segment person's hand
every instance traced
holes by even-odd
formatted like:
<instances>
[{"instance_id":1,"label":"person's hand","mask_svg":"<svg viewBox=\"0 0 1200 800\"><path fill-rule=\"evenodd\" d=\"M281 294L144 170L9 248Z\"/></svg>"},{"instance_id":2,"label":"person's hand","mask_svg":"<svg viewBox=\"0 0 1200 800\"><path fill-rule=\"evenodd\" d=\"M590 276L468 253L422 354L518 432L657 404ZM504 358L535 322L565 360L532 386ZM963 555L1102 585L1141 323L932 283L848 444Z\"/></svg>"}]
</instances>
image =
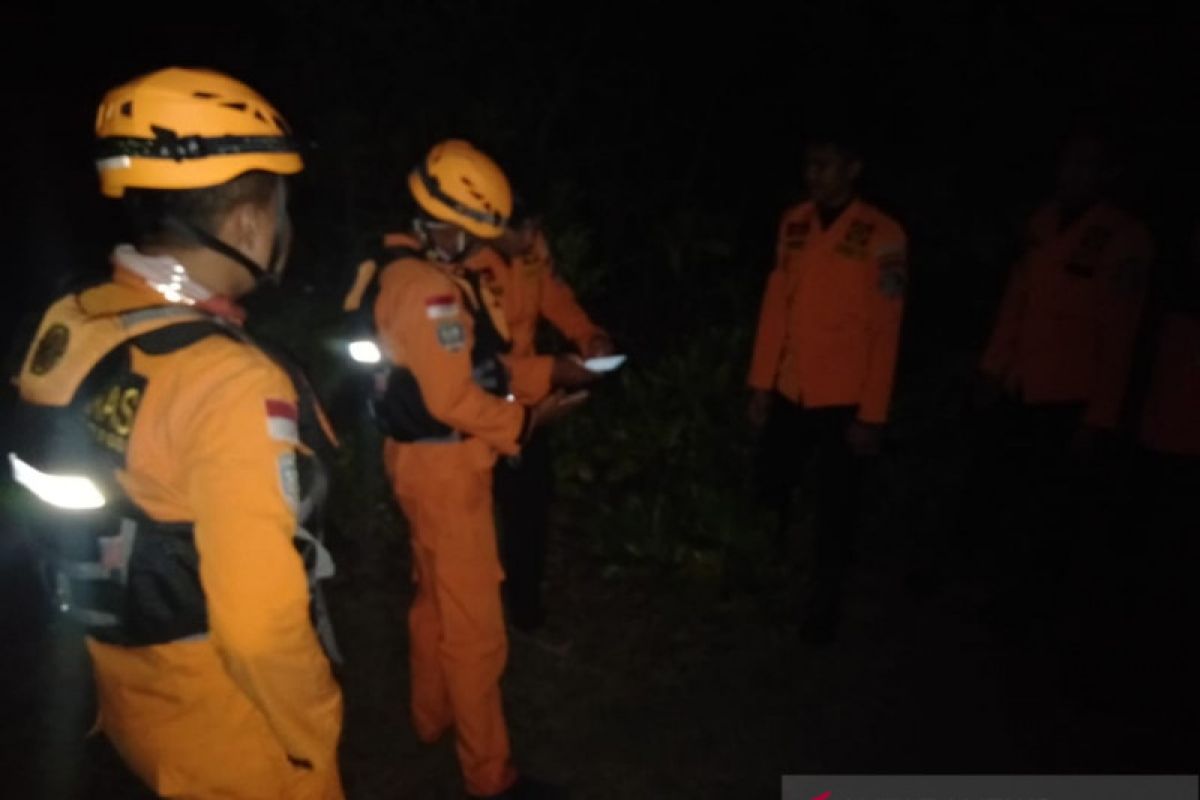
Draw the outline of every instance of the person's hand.
<instances>
[{"instance_id":1,"label":"person's hand","mask_svg":"<svg viewBox=\"0 0 1200 800\"><path fill-rule=\"evenodd\" d=\"M615 346L611 338L606 334L602 333L598 333L590 339L584 348L582 354L585 359L610 356L615 354Z\"/></svg>"},{"instance_id":2,"label":"person's hand","mask_svg":"<svg viewBox=\"0 0 1200 800\"><path fill-rule=\"evenodd\" d=\"M555 356L551 373L551 384L554 388L571 389L577 389L588 385L597 380L601 375L585 368L578 356L570 355Z\"/></svg>"},{"instance_id":3,"label":"person's hand","mask_svg":"<svg viewBox=\"0 0 1200 800\"><path fill-rule=\"evenodd\" d=\"M530 416L527 438L535 430L559 419L584 403L587 399L589 394L585 391L581 391L570 394L562 390L556 390L547 396L537 404L530 408Z\"/></svg>"},{"instance_id":4,"label":"person's hand","mask_svg":"<svg viewBox=\"0 0 1200 800\"><path fill-rule=\"evenodd\" d=\"M771 392L755 389L751 396L747 411L747 417L752 427L756 430L760 430L765 427L773 400Z\"/></svg>"},{"instance_id":5,"label":"person's hand","mask_svg":"<svg viewBox=\"0 0 1200 800\"><path fill-rule=\"evenodd\" d=\"M865 423L859 420L853 420L846 430L846 441L854 455L862 457L878 455L881 451L882 437L884 426L880 424Z\"/></svg>"}]
</instances>

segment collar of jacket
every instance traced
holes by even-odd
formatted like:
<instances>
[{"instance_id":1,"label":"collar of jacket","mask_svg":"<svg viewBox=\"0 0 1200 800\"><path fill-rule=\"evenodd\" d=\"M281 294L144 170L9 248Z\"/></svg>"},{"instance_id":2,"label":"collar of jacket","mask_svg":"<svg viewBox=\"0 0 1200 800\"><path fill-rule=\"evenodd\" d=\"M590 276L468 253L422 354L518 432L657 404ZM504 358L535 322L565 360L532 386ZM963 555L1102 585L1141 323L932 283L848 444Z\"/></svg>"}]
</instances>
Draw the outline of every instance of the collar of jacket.
<instances>
[{"instance_id":1,"label":"collar of jacket","mask_svg":"<svg viewBox=\"0 0 1200 800\"><path fill-rule=\"evenodd\" d=\"M115 279L120 283L148 287L170 303L193 306L239 325L246 319L246 311L231 299L213 292L190 277L185 267L169 255L153 256L140 253L132 245L124 244L116 247L112 255Z\"/></svg>"}]
</instances>

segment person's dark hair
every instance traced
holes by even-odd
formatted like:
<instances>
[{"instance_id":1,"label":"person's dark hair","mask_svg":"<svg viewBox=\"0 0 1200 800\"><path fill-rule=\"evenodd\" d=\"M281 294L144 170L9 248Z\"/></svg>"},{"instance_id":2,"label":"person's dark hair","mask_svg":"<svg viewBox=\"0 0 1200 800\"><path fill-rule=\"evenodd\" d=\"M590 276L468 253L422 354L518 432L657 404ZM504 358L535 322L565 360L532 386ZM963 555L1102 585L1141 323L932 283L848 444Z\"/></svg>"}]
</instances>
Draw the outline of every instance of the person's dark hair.
<instances>
[{"instance_id":1,"label":"person's dark hair","mask_svg":"<svg viewBox=\"0 0 1200 800\"><path fill-rule=\"evenodd\" d=\"M848 161L864 161L864 148L858 136L837 128L828 127L811 131L804 141L808 148L830 148L837 151Z\"/></svg>"},{"instance_id":2,"label":"person's dark hair","mask_svg":"<svg viewBox=\"0 0 1200 800\"><path fill-rule=\"evenodd\" d=\"M282 178L272 173L257 170L248 172L219 186L185 190L127 189L122 200L133 244L137 247L189 245L195 240L165 224L165 220L172 218L215 235L222 219L233 209L247 202L263 208L270 203Z\"/></svg>"}]
</instances>

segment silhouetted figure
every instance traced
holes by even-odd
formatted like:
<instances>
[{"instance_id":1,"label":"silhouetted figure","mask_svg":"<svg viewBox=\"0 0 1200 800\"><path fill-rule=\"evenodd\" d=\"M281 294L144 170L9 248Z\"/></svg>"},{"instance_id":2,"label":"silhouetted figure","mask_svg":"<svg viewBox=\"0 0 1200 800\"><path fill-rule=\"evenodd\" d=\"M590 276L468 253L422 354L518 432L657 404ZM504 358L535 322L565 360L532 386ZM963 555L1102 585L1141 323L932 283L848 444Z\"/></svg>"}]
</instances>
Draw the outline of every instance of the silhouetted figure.
<instances>
[{"instance_id":1,"label":"silhouetted figure","mask_svg":"<svg viewBox=\"0 0 1200 800\"><path fill-rule=\"evenodd\" d=\"M788 210L781 221L775 268L767 281L748 382L753 392L748 413L752 424L763 432L758 481L766 501L779 509L782 542L792 521L788 499L811 459L815 473L815 528L801 559L807 571L800 622L802 637L817 643L835 639L840 605L840 589L851 549L864 461L878 452L890 405L905 294L907 245L905 231L887 215L858 198L856 186L863 167L863 157L840 141L815 140L806 149L805 178L812 199Z\"/></svg>"},{"instance_id":2,"label":"silhouetted figure","mask_svg":"<svg viewBox=\"0 0 1200 800\"><path fill-rule=\"evenodd\" d=\"M1101 487L1087 467L1111 442L1121 414L1152 252L1151 238L1142 224L1109 202L1107 193L1116 169L1107 144L1097 136L1079 135L1070 140L1062 153L1055 196L1034 214L1028 225L1026 251L1015 265L982 361L976 402L982 428L964 534L984 538L993 597L987 616L1003 630L1022 636L1035 619L1050 620L1074 541L1090 507L1096 509Z\"/></svg>"}]
</instances>

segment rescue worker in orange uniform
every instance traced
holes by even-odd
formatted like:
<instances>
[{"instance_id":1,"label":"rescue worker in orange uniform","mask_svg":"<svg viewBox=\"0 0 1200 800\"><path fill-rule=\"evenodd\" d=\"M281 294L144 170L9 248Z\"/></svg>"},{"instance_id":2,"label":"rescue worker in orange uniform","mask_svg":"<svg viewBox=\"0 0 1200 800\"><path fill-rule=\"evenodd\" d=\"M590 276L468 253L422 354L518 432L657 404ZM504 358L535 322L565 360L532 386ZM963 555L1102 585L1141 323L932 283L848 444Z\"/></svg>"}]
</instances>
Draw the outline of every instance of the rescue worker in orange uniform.
<instances>
[{"instance_id":1,"label":"rescue worker in orange uniform","mask_svg":"<svg viewBox=\"0 0 1200 800\"><path fill-rule=\"evenodd\" d=\"M595 381L598 375L583 368L578 357L538 355L535 344L538 323L544 318L574 345L582 359L610 355L615 351L610 336L592 321L567 284L556 273L554 260L538 218L531 216L513 222L491 248L481 248L467 260L467 267L480 271L491 291L501 299L513 343L506 359L512 375L512 390L518 402L530 406L556 388L579 389ZM504 595L511 625L522 632L533 632L542 627L546 617L542 594L549 529L548 508L552 490L551 453L546 432L537 432L516 459L501 459L496 468L494 484L500 522L501 559L505 572Z\"/></svg>"},{"instance_id":2,"label":"rescue worker in orange uniform","mask_svg":"<svg viewBox=\"0 0 1200 800\"><path fill-rule=\"evenodd\" d=\"M301 171L302 162L283 119L260 95L230 77L210 71L169 68L145 75L107 93L96 118L102 194L121 199L137 238L114 249L112 280L57 301L46 314L18 377L25 438L9 457L16 478L58 515L43 533L53 559L57 605L86 626L99 703L99 726L134 773L161 797L335 800L343 796L337 758L343 703L312 614L313 558L328 575L328 557L305 526L315 484L302 477L320 470L313 456L326 446L314 402L304 382L245 336L238 299L281 275L290 239L284 177ZM87 473L56 475L59 463ZM88 440L58 435L77 426ZM61 461L82 449L95 457ZM87 540L96 552L69 552Z\"/></svg>"},{"instance_id":3,"label":"rescue worker in orange uniform","mask_svg":"<svg viewBox=\"0 0 1200 800\"><path fill-rule=\"evenodd\" d=\"M502 234L513 204L507 177L490 158L461 139L437 144L409 175L408 187L419 208L412 234L390 234L376 263L383 269L374 279L371 262L365 262L346 308L371 303L379 349L386 364L374 408L387 436L384 458L393 488L410 526L416 593L409 615L413 723L420 740L433 744L452 728L468 794L477 798L526 798L554 796L552 787L518 773L513 766L499 683L508 653L500 594L503 573L498 555L492 500L492 471L498 455L516 455L536 428L576 402L554 392L529 409L509 398L508 372L501 358L511 342L502 307L478 273L461 265L472 249Z\"/></svg>"},{"instance_id":4,"label":"rescue worker in orange uniform","mask_svg":"<svg viewBox=\"0 0 1200 800\"><path fill-rule=\"evenodd\" d=\"M998 591L987 613L1003 632L1023 636L1053 618L1058 590L1081 519L1078 506L1093 489L1079 459L1111 439L1122 412L1153 247L1145 226L1107 201L1108 188L1116 172L1110 145L1094 133L1074 135L1062 152L1055 197L1034 214L1028 225L1026 251L1014 267L981 363L980 406L987 411L990 442L984 446L977 485L993 494L1002 510L1019 514L996 535L994 564ZM976 515L980 526L993 514Z\"/></svg>"},{"instance_id":5,"label":"rescue worker in orange uniform","mask_svg":"<svg viewBox=\"0 0 1200 800\"><path fill-rule=\"evenodd\" d=\"M799 479L810 456L817 460L817 528L807 566L812 572L802 610L801 635L814 642L828 642L836 636L840 586L851 546L857 496L864 459L879 452L882 430L888 418L904 304L907 242L903 229L887 215L857 197L856 184L863 167L861 156L839 141L813 141L806 150L805 177L811 199L786 211L780 224L775 266L769 276L761 309L748 382L752 392L748 417L762 433L761 485L767 498L780 509L781 531L788 526L788 494Z\"/></svg>"}]
</instances>

